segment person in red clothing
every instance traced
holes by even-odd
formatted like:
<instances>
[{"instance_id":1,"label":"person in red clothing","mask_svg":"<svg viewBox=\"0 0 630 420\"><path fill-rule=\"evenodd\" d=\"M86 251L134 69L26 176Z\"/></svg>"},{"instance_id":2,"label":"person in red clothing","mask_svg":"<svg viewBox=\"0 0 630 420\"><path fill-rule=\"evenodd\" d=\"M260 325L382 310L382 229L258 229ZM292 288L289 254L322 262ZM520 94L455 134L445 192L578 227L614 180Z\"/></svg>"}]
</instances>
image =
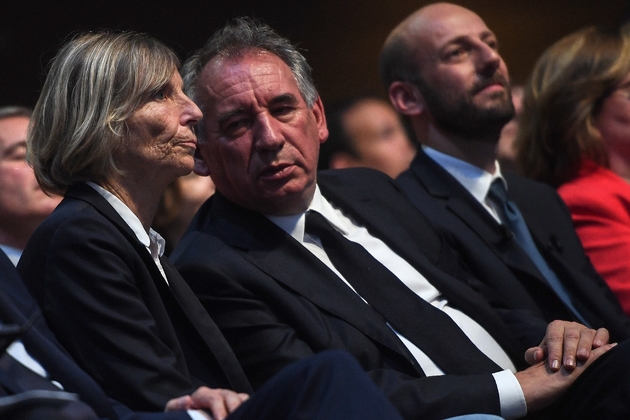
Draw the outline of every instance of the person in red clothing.
<instances>
[{"instance_id":1,"label":"person in red clothing","mask_svg":"<svg viewBox=\"0 0 630 420\"><path fill-rule=\"evenodd\" d=\"M594 27L585 28L567 36L555 43L541 56L525 89L521 127L517 140L518 168L527 176L554 185L569 208L577 232L589 257L597 270L615 293L626 313L630 314L630 65L630 30L627 26L613 30Z\"/></svg>"}]
</instances>

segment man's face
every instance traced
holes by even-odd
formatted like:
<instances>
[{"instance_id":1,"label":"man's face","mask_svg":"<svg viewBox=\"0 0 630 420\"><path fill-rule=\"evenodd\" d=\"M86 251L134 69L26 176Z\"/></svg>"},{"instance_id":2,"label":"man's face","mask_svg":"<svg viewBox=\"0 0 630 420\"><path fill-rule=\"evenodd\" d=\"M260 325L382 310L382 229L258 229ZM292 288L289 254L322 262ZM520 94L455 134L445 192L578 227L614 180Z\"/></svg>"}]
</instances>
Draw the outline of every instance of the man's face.
<instances>
[{"instance_id":1,"label":"man's face","mask_svg":"<svg viewBox=\"0 0 630 420\"><path fill-rule=\"evenodd\" d=\"M403 125L395 111L388 103L374 99L366 99L358 103L345 112L342 118L344 129L354 146L359 156L357 164L379 170L394 178L408 168L414 156L416 151L408 137Z\"/></svg>"},{"instance_id":2,"label":"man's face","mask_svg":"<svg viewBox=\"0 0 630 420\"><path fill-rule=\"evenodd\" d=\"M319 98L310 110L301 95L290 68L280 58L269 52L256 50L232 57L216 57L205 66L198 80L203 112L203 139L198 148L201 159L196 160L195 171L200 174L210 174L219 192L238 205L267 215L288 215L300 213L308 208L315 189L317 163L320 145L328 136L323 109Z\"/></svg>"},{"instance_id":3,"label":"man's face","mask_svg":"<svg viewBox=\"0 0 630 420\"><path fill-rule=\"evenodd\" d=\"M60 201L60 197L52 198L46 195L39 186L35 178L33 170L26 162L26 135L29 119L21 116L0 119L0 225L12 224L12 228L24 222L40 222L51 213Z\"/></svg>"},{"instance_id":4,"label":"man's face","mask_svg":"<svg viewBox=\"0 0 630 420\"><path fill-rule=\"evenodd\" d=\"M487 27L481 18L469 10L451 5L432 8L424 19L422 24L410 38L416 41L415 53L421 70L419 88L425 102L428 113L437 127L461 136L482 135L489 130L493 132L500 129L512 118L514 111L509 88L507 67L498 53L498 43L495 36Z\"/></svg>"}]
</instances>

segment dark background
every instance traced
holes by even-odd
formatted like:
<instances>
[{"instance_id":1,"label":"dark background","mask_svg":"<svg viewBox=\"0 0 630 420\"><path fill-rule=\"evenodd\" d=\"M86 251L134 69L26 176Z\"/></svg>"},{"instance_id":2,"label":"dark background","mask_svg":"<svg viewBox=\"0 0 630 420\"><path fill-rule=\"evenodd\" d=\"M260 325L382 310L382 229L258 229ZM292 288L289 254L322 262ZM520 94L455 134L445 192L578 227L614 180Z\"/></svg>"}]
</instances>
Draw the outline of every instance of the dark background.
<instances>
[{"instance_id":1,"label":"dark background","mask_svg":"<svg viewBox=\"0 0 630 420\"><path fill-rule=\"evenodd\" d=\"M314 77L324 103L360 93L384 94L378 79L377 61L380 48L389 31L406 16L430 1L392 0L204 0L157 1L141 0L48 0L0 0L0 105L34 105L41 87L46 66L57 50L71 34L94 29L112 28L147 32L172 46L182 59L201 46L210 35L232 17L246 15L262 19L301 47L314 72ZM561 37L584 26L595 24L611 26L627 20L630 10L627 0L462 0L456 2L477 12L497 35L501 45L500 50L515 83L524 84L535 61L545 48Z\"/></svg>"}]
</instances>

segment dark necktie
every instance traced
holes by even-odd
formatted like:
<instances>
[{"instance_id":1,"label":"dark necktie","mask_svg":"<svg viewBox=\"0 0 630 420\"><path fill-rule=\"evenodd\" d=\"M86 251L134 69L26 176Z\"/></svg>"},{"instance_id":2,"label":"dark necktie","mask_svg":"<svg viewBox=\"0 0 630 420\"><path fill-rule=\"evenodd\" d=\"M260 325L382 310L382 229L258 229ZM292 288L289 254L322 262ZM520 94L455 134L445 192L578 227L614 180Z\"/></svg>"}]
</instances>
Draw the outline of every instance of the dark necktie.
<instances>
[{"instance_id":1,"label":"dark necktie","mask_svg":"<svg viewBox=\"0 0 630 420\"><path fill-rule=\"evenodd\" d=\"M419 348L438 366L447 374L470 374L496 372L501 369L477 348L449 316L422 299L407 287L392 273L360 245L347 239L330 225L322 215L313 210L306 213L306 232L319 236L326 253L334 266L351 285L360 296L374 309L397 331Z\"/></svg>"},{"instance_id":2,"label":"dark necktie","mask_svg":"<svg viewBox=\"0 0 630 420\"><path fill-rule=\"evenodd\" d=\"M565 305L581 323L588 326L588 323L575 307L572 302L569 294L558 278L555 273L548 265L538 250L528 229L525 221L515 203L508 198L506 189L501 179L496 179L491 185L487 196L499 207L499 211L502 219L513 234L516 241L527 254L559 298L560 298Z\"/></svg>"}]
</instances>

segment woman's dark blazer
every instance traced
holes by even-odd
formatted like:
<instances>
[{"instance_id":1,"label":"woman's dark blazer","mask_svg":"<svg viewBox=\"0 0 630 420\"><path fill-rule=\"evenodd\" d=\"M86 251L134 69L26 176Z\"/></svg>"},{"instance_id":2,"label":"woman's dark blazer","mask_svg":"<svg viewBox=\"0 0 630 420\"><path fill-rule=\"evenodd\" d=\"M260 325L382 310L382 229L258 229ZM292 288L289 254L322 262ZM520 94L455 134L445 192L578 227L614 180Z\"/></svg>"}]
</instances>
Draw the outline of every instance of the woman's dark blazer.
<instances>
[{"instance_id":1,"label":"woman's dark blazer","mask_svg":"<svg viewBox=\"0 0 630 420\"><path fill-rule=\"evenodd\" d=\"M189 393L200 385L233 389L242 392L251 392L251 387L231 349L214 323L177 272L165 258L160 259L168 279L168 285L144 245L139 242L133 232L106 200L90 186L82 183L71 187L58 207L33 235L22 256L18 269L20 274L39 304L50 327L80 366L102 386L108 395L135 410L161 410L170 398Z\"/></svg>"}]
</instances>

